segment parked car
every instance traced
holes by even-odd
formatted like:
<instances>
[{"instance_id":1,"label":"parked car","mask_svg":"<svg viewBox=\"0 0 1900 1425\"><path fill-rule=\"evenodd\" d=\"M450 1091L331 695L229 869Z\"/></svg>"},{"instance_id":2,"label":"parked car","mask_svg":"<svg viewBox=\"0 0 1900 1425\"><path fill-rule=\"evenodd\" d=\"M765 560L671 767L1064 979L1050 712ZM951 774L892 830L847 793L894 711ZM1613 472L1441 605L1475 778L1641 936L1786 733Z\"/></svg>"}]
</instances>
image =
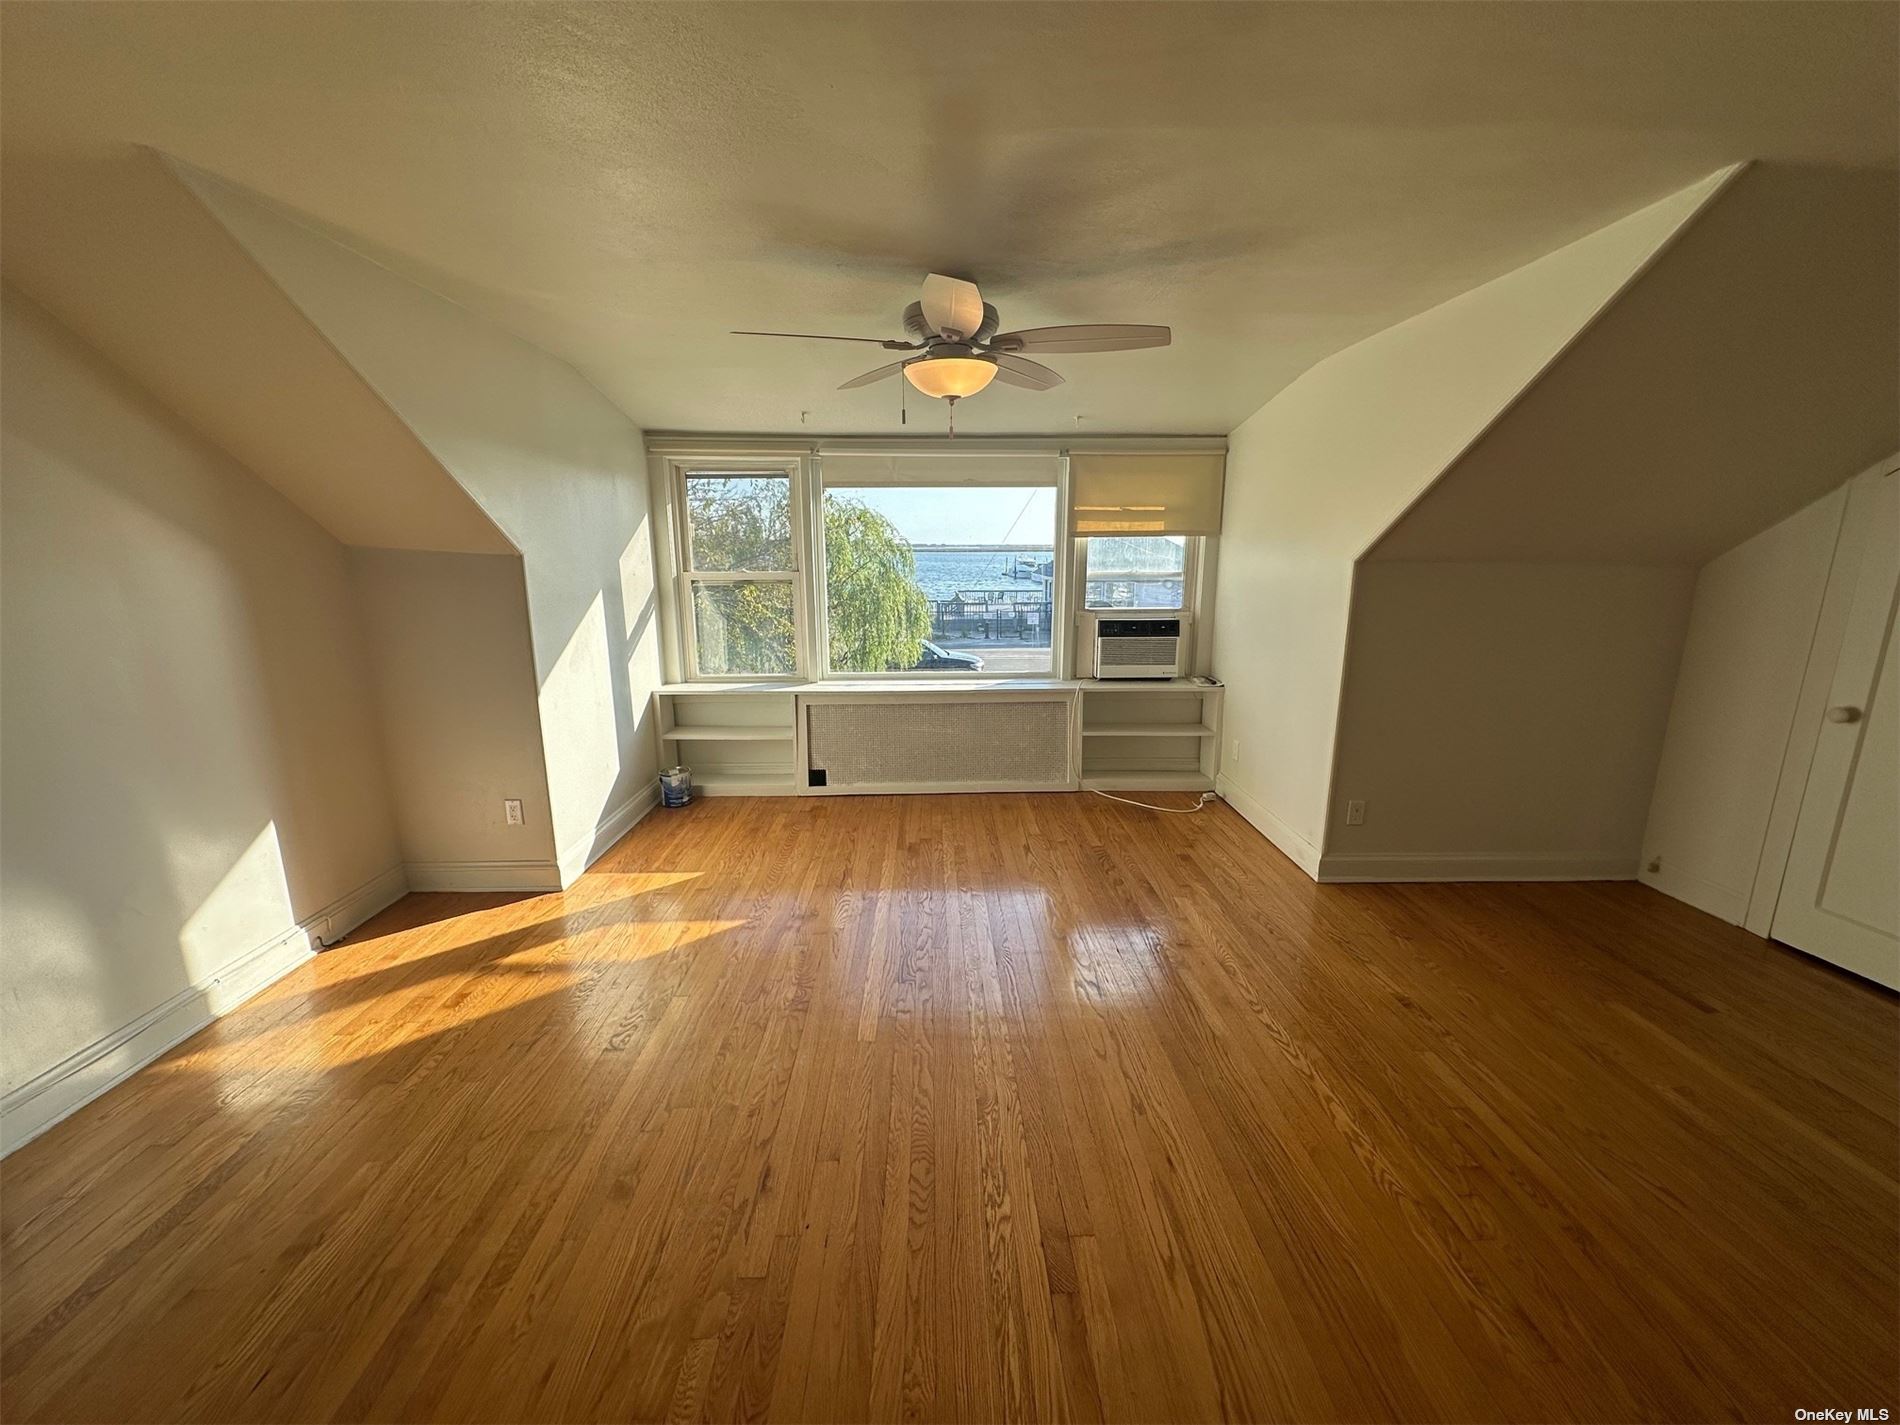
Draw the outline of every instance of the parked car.
<instances>
[{"instance_id":1,"label":"parked car","mask_svg":"<svg viewBox=\"0 0 1900 1425\"><path fill-rule=\"evenodd\" d=\"M926 639L922 644L922 652L919 659L912 667L911 671L981 671L985 664L980 656L962 651L948 650Z\"/></svg>"}]
</instances>

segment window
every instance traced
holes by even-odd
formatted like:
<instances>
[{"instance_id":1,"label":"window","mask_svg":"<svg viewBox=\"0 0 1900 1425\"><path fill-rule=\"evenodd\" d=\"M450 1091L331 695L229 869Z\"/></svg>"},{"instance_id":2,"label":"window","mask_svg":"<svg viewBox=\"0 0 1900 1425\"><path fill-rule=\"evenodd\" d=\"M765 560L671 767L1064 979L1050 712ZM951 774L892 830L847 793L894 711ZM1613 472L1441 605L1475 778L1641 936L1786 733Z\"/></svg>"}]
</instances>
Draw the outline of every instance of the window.
<instances>
[{"instance_id":1,"label":"window","mask_svg":"<svg viewBox=\"0 0 1900 1425\"><path fill-rule=\"evenodd\" d=\"M689 665L697 677L791 676L797 672L798 616L796 543L790 471L782 470L690 470L684 473L683 581Z\"/></svg>"},{"instance_id":2,"label":"window","mask_svg":"<svg viewBox=\"0 0 1900 1425\"><path fill-rule=\"evenodd\" d=\"M1014 450L1004 444L835 442L662 440L649 444L656 516L655 553L666 567L662 645L668 680L755 681L919 677L1042 678L1067 674L1085 610L1186 611L1196 604L1218 522L1220 456L1193 448L1062 453L1046 441Z\"/></svg>"},{"instance_id":3,"label":"window","mask_svg":"<svg viewBox=\"0 0 1900 1425\"><path fill-rule=\"evenodd\" d=\"M1051 673L1054 618L1056 491L1053 485L826 484L823 499L828 665L832 672L873 673L903 671L1016 675Z\"/></svg>"},{"instance_id":4,"label":"window","mask_svg":"<svg viewBox=\"0 0 1900 1425\"><path fill-rule=\"evenodd\" d=\"M1185 609L1187 605L1189 547L1190 535L1136 536L1090 536L1086 542L1084 601L1087 609Z\"/></svg>"}]
</instances>

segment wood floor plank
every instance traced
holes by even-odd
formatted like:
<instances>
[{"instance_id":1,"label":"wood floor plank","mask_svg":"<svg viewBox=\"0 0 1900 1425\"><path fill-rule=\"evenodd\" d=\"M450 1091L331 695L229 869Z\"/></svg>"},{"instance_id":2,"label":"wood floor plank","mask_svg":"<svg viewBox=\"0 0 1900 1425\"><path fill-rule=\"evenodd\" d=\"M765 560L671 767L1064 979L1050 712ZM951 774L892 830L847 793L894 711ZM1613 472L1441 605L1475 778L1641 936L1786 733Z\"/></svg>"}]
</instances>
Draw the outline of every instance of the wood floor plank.
<instances>
[{"instance_id":1,"label":"wood floor plank","mask_svg":"<svg viewBox=\"0 0 1900 1425\"><path fill-rule=\"evenodd\" d=\"M1900 1014L1895 998L1632 884L1314 886L1227 807L1172 818L1082 795L714 800L648 818L564 895L414 895L8 1159L0 1172L0 1414L7 1420L965 1421L1786 1419L1816 1405L1900 1408Z\"/></svg>"}]
</instances>

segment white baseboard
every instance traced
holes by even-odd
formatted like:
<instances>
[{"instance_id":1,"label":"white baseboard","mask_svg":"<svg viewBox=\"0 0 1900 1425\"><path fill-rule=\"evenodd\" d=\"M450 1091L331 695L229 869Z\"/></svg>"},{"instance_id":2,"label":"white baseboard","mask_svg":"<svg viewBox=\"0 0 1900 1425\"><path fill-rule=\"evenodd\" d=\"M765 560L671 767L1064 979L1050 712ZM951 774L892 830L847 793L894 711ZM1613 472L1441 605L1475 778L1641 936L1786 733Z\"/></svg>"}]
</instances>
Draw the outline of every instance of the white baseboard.
<instances>
[{"instance_id":1,"label":"white baseboard","mask_svg":"<svg viewBox=\"0 0 1900 1425\"><path fill-rule=\"evenodd\" d=\"M1404 854L1372 853L1368 854L1328 854L1320 860L1317 879L1326 883L1628 880L1636 878L1637 865L1634 857L1583 856L1562 854L1456 853Z\"/></svg>"},{"instance_id":2,"label":"white baseboard","mask_svg":"<svg viewBox=\"0 0 1900 1425\"><path fill-rule=\"evenodd\" d=\"M658 804L659 790L657 780L604 815L593 830L562 850L556 860L439 861L406 863L404 867L410 889L417 892L484 891L553 892L565 889Z\"/></svg>"},{"instance_id":3,"label":"white baseboard","mask_svg":"<svg viewBox=\"0 0 1900 1425\"><path fill-rule=\"evenodd\" d=\"M474 891L509 891L546 892L562 890L559 865L553 861L519 860L492 861L445 861L404 863L404 870L410 889L417 892Z\"/></svg>"},{"instance_id":4,"label":"white baseboard","mask_svg":"<svg viewBox=\"0 0 1900 1425\"><path fill-rule=\"evenodd\" d=\"M562 888L572 885L586 869L623 837L658 804L660 796L659 786L656 780L603 816L591 834L578 840L560 852L558 870Z\"/></svg>"},{"instance_id":5,"label":"white baseboard","mask_svg":"<svg viewBox=\"0 0 1900 1425\"><path fill-rule=\"evenodd\" d=\"M1251 793L1240 787L1224 774L1216 779L1217 793L1309 876L1319 879L1320 855L1317 847L1281 820Z\"/></svg>"},{"instance_id":6,"label":"white baseboard","mask_svg":"<svg viewBox=\"0 0 1900 1425\"><path fill-rule=\"evenodd\" d=\"M205 979L191 985L155 1008L77 1051L0 1098L0 1156L24 1145L312 957L325 943L333 943L409 891L401 867L392 867L266 942L243 953Z\"/></svg>"},{"instance_id":7,"label":"white baseboard","mask_svg":"<svg viewBox=\"0 0 1900 1425\"><path fill-rule=\"evenodd\" d=\"M402 867L398 865L390 868L362 886L333 902L314 915L300 922L300 926L316 937L323 946L333 945L370 918L408 893L410 888Z\"/></svg>"},{"instance_id":8,"label":"white baseboard","mask_svg":"<svg viewBox=\"0 0 1900 1425\"><path fill-rule=\"evenodd\" d=\"M1636 878L1644 884L1731 924L1742 925L1748 909L1749 895L1747 890L1730 887L1669 865L1666 859L1663 870L1657 872L1641 871Z\"/></svg>"}]
</instances>

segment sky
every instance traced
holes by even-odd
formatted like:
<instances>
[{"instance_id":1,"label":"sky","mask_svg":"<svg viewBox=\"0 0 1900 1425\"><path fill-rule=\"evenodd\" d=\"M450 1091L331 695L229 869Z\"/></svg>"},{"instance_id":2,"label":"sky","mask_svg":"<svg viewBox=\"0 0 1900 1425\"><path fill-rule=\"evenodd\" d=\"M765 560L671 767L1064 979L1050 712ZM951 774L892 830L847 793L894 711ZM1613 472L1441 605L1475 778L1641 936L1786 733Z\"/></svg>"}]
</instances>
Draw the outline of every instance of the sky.
<instances>
[{"instance_id":1,"label":"sky","mask_svg":"<svg viewBox=\"0 0 1900 1425\"><path fill-rule=\"evenodd\" d=\"M851 489L838 492L858 500L889 518L908 541L915 544L1009 544L1051 548L1054 542L1056 491L1053 487L888 487Z\"/></svg>"}]
</instances>

